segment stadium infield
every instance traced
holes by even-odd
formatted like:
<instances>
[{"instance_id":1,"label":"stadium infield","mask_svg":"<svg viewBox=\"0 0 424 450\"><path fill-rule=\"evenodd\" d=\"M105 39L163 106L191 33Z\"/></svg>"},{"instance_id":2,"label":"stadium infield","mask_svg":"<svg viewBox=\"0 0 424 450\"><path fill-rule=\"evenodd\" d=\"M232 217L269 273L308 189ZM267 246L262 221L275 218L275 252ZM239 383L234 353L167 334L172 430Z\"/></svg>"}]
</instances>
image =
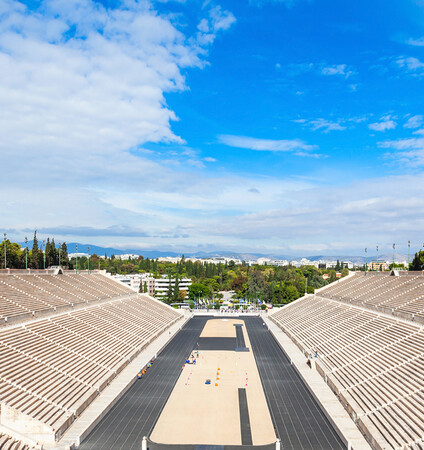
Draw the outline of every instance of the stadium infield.
<instances>
[{"instance_id":1,"label":"stadium infield","mask_svg":"<svg viewBox=\"0 0 424 450\"><path fill-rule=\"evenodd\" d=\"M244 318L245 345L254 351L249 355L255 358L260 378L255 381L258 385L262 383L272 420L274 430L273 435L275 440L275 434L281 439L282 449L342 449L346 447L343 443L270 333L262 324L262 320L256 317ZM154 364L144 377L132 386L94 429L84 442L80 445L79 449L140 449L142 436L158 437L151 433L158 420L173 389L181 375L181 367L187 357L201 342L200 336L209 317L193 317L158 356ZM236 425L240 438L240 443L247 444L246 431L256 420L249 416L249 423L245 422L246 410L244 395L237 390L237 396L232 403L233 420L237 417ZM149 449L193 449L208 446L204 441L193 439L196 444L183 442L177 445L149 441ZM221 449L254 448L250 445L239 446L229 441L222 445L214 444ZM190 418L183 423L195 435L197 430L196 419ZM225 338L231 339L235 336L233 324L228 330ZM216 332L203 333L202 338L211 339ZM173 417L169 417L169 435ZM255 405L254 401L250 402L247 394L247 404ZM222 418L222 428L228 425ZM247 407L249 413L254 410ZM210 350L211 356L215 350ZM235 353L241 356L245 353Z\"/></svg>"},{"instance_id":2,"label":"stadium infield","mask_svg":"<svg viewBox=\"0 0 424 450\"><path fill-rule=\"evenodd\" d=\"M246 351L250 346L249 340L243 320L227 318L207 320L199 339L200 352L195 364L186 364L168 401L151 435L151 440L158 443L172 444L227 445L262 445L275 442L276 438L254 357L252 352ZM246 345L241 352L237 346L237 330L245 335L242 341ZM202 339L207 339L208 349L202 350ZM214 338L217 344L224 343L222 348L216 345L209 349ZM195 424L194 429L186 424ZM207 379L211 384L205 384ZM232 349L228 344L232 342Z\"/></svg>"}]
</instances>

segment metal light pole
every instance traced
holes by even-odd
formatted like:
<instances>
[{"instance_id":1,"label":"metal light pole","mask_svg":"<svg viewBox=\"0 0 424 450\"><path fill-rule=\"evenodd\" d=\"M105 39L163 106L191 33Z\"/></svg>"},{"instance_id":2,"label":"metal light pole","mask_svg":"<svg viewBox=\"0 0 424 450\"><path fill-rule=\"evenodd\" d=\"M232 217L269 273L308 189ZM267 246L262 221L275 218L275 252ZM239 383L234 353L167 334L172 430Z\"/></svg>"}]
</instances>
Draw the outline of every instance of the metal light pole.
<instances>
[{"instance_id":1,"label":"metal light pole","mask_svg":"<svg viewBox=\"0 0 424 450\"><path fill-rule=\"evenodd\" d=\"M410 240L408 240L408 265L407 267L409 272L410 257Z\"/></svg>"},{"instance_id":2,"label":"metal light pole","mask_svg":"<svg viewBox=\"0 0 424 450\"><path fill-rule=\"evenodd\" d=\"M395 243L393 243L393 265L392 269L394 270L395 266Z\"/></svg>"},{"instance_id":3,"label":"metal light pole","mask_svg":"<svg viewBox=\"0 0 424 450\"><path fill-rule=\"evenodd\" d=\"M76 244L76 273L78 273L78 244Z\"/></svg>"},{"instance_id":4,"label":"metal light pole","mask_svg":"<svg viewBox=\"0 0 424 450\"><path fill-rule=\"evenodd\" d=\"M25 257L26 271L28 268L27 260L28 252L28 247L27 242L28 244L28 239L29 238L25 237L25 242L26 246L25 253Z\"/></svg>"},{"instance_id":5,"label":"metal light pole","mask_svg":"<svg viewBox=\"0 0 424 450\"><path fill-rule=\"evenodd\" d=\"M4 233L4 267L6 270L7 266L7 246L6 239L7 235L8 234Z\"/></svg>"},{"instance_id":6,"label":"metal light pole","mask_svg":"<svg viewBox=\"0 0 424 450\"><path fill-rule=\"evenodd\" d=\"M88 246L88 273L90 273L90 246Z\"/></svg>"},{"instance_id":7,"label":"metal light pole","mask_svg":"<svg viewBox=\"0 0 424 450\"><path fill-rule=\"evenodd\" d=\"M45 240L43 240L42 243L43 259L43 266L44 270L46 268L45 265L46 260L45 249ZM44 250L43 252L43 248L44 246Z\"/></svg>"},{"instance_id":8,"label":"metal light pole","mask_svg":"<svg viewBox=\"0 0 424 450\"><path fill-rule=\"evenodd\" d=\"M365 248L365 272L367 272L367 248Z\"/></svg>"},{"instance_id":9,"label":"metal light pole","mask_svg":"<svg viewBox=\"0 0 424 450\"><path fill-rule=\"evenodd\" d=\"M376 247L377 256L376 254L376 269L378 272L378 266L379 268L378 263L378 244Z\"/></svg>"}]
</instances>

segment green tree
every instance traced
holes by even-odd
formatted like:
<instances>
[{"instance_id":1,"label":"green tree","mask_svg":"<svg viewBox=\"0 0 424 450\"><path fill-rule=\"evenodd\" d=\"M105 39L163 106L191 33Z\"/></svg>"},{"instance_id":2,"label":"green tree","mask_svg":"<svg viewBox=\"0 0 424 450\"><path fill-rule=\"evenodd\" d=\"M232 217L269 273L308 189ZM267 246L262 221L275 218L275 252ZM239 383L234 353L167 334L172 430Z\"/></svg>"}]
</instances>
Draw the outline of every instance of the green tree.
<instances>
[{"instance_id":1,"label":"green tree","mask_svg":"<svg viewBox=\"0 0 424 450\"><path fill-rule=\"evenodd\" d=\"M265 287L265 281L263 273L259 270L254 270L253 272L252 270L250 277L248 281L248 293L249 297L253 299L257 298L261 296Z\"/></svg>"},{"instance_id":2,"label":"green tree","mask_svg":"<svg viewBox=\"0 0 424 450\"><path fill-rule=\"evenodd\" d=\"M173 301L175 302L179 302L180 300L179 282L178 273L175 278L175 281L173 291Z\"/></svg>"},{"instance_id":3,"label":"green tree","mask_svg":"<svg viewBox=\"0 0 424 450\"><path fill-rule=\"evenodd\" d=\"M417 252L414 257L411 264L410 265L410 270L416 271L423 270L424 270L424 250Z\"/></svg>"},{"instance_id":4,"label":"green tree","mask_svg":"<svg viewBox=\"0 0 424 450\"><path fill-rule=\"evenodd\" d=\"M166 301L168 304L172 303L174 296L172 285L172 281L171 274L170 272L168 276L169 280L168 288L166 296Z\"/></svg>"},{"instance_id":5,"label":"green tree","mask_svg":"<svg viewBox=\"0 0 424 450\"><path fill-rule=\"evenodd\" d=\"M34 234L32 250L31 251L30 263L30 267L34 269L39 269L40 267L40 255L41 253L38 246L37 231L35 230Z\"/></svg>"},{"instance_id":6,"label":"green tree","mask_svg":"<svg viewBox=\"0 0 424 450\"><path fill-rule=\"evenodd\" d=\"M70 265L69 264L69 259L66 242L63 242L61 248L61 265L66 266Z\"/></svg>"},{"instance_id":7,"label":"green tree","mask_svg":"<svg viewBox=\"0 0 424 450\"><path fill-rule=\"evenodd\" d=\"M197 301L201 298L204 298L209 296L209 288L203 284L199 283L194 283L189 286L189 296L190 300Z\"/></svg>"}]
</instances>

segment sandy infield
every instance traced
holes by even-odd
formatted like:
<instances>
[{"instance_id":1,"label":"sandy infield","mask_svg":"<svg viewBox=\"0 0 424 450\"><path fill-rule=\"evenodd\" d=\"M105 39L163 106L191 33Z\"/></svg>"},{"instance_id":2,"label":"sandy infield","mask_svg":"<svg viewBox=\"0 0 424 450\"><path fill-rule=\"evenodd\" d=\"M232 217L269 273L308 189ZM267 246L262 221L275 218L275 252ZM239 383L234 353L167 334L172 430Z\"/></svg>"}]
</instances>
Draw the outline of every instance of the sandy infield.
<instances>
[{"instance_id":1,"label":"sandy infield","mask_svg":"<svg viewBox=\"0 0 424 450\"><path fill-rule=\"evenodd\" d=\"M186 364L150 437L154 442L168 444L241 445L241 433L238 388L246 389L249 414L253 445L267 444L275 442L276 438L254 357L252 352L218 351L203 351L199 352L196 365ZM235 319L211 319L206 324L200 337L236 337L234 323L242 324L246 347L251 347L243 321ZM212 380L210 385L205 384L206 379Z\"/></svg>"}]
</instances>

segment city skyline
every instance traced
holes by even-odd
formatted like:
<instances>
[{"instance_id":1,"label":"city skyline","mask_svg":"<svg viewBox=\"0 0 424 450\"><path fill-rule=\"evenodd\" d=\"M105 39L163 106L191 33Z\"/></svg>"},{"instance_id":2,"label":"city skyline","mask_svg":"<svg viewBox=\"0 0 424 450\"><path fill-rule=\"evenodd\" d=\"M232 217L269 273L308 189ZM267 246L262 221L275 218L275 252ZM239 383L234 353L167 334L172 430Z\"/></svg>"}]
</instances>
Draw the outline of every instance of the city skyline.
<instances>
[{"instance_id":1,"label":"city skyline","mask_svg":"<svg viewBox=\"0 0 424 450\"><path fill-rule=\"evenodd\" d=\"M422 248L424 217L424 114L422 107L424 64L424 3L419 0L359 2L348 5L328 1L297 0L93 2L89 0L25 2L0 0L0 161L3 169L0 184L4 196L0 225L11 240L20 242L37 228L39 236L109 247L184 253L223 251L268 254L364 254L364 248L379 245L389 253L393 242L400 253Z\"/></svg>"}]
</instances>

